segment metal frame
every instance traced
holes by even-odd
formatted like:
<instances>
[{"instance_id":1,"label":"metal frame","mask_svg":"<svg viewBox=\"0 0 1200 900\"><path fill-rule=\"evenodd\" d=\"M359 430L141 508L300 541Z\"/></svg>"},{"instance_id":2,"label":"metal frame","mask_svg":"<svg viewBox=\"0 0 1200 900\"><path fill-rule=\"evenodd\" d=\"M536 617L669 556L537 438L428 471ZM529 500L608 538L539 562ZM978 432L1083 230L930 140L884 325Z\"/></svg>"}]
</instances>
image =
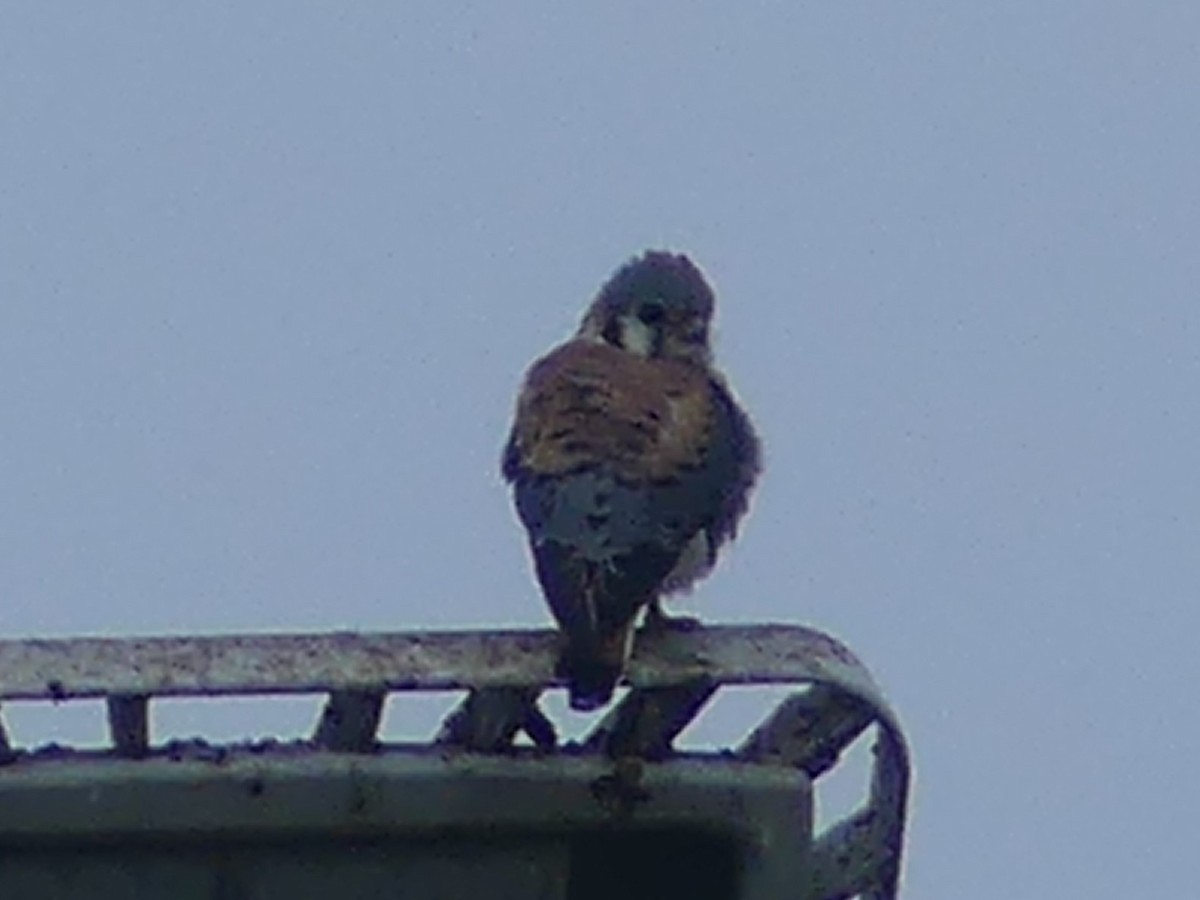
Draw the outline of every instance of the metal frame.
<instances>
[{"instance_id":1,"label":"metal frame","mask_svg":"<svg viewBox=\"0 0 1200 900\"><path fill-rule=\"evenodd\" d=\"M605 766L624 813L635 808L640 781L685 765L739 766L748 774L776 766L818 780L869 726L877 729L871 785L865 806L820 833L808 852L805 871L811 898L889 900L897 895L910 773L907 746L897 721L867 669L838 641L820 632L793 625L699 627L639 633L626 678L631 689L581 744L559 747L554 727L537 706L543 691L562 685L554 671L559 638L550 631L475 631L375 634L352 633L122 639L0 640L0 699L62 701L98 697L106 700L113 755L128 765L152 766L164 750L150 746L148 704L158 697L323 693L330 695L307 750L322 755L376 753L381 712L389 691L468 690L468 695L446 719L434 743L473 758L500 753L519 766L514 743L522 732L530 738L540 759L553 755ZM751 684L802 684L736 749L679 759L672 742L721 686ZM13 749L0 723L0 783L0 795L17 784L7 776L39 765L40 755ZM96 754L79 754L78 763L96 764ZM409 757L429 756L429 747L409 750Z\"/></svg>"}]
</instances>

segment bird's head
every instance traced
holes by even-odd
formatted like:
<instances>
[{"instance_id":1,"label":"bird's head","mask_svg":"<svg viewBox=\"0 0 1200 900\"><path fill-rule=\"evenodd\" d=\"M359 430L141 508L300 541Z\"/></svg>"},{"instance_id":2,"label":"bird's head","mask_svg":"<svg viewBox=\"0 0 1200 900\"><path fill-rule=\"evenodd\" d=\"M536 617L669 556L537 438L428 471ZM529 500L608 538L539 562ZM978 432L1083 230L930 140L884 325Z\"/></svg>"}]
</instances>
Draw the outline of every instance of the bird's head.
<instances>
[{"instance_id":1,"label":"bird's head","mask_svg":"<svg viewBox=\"0 0 1200 900\"><path fill-rule=\"evenodd\" d=\"M702 273L686 256L662 251L649 251L624 265L606 282L586 313L578 333L580 338L606 343L645 358L673 359L708 366L712 360L709 338L715 298Z\"/></svg>"}]
</instances>

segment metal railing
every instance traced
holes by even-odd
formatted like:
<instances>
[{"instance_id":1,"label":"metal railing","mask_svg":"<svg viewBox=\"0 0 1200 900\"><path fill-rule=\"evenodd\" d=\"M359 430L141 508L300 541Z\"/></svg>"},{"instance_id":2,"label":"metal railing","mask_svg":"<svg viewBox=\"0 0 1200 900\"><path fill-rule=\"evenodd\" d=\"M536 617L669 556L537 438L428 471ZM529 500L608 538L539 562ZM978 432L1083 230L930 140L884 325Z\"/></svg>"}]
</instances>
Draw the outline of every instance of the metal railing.
<instances>
[{"instance_id":1,"label":"metal railing","mask_svg":"<svg viewBox=\"0 0 1200 900\"><path fill-rule=\"evenodd\" d=\"M479 754L510 753L523 732L541 753L569 752L611 757L618 778L629 760L661 760L675 755L674 740L721 687L735 685L798 685L798 689L738 746L711 755L715 763L791 766L815 781L835 766L842 752L870 727L876 729L871 782L865 805L816 837L811 856L812 896L831 899L855 896L881 900L896 897L901 861L909 780L908 750L896 719L868 671L842 644L821 632L796 626L719 626L640 633L627 674L628 691L581 742L560 746L554 725L538 707L543 692L562 685L554 670L559 638L551 631L477 631L371 634L350 633L108 639L0 640L0 700L66 701L85 698L105 699L113 756L132 760L155 754L149 738L149 704L156 698L170 697L324 693L329 695L310 742L313 750L362 754L379 749L378 729L384 704L390 692L464 690L469 693L445 720L433 743ZM36 765L36 755L13 747L0 720L0 763Z\"/></svg>"}]
</instances>

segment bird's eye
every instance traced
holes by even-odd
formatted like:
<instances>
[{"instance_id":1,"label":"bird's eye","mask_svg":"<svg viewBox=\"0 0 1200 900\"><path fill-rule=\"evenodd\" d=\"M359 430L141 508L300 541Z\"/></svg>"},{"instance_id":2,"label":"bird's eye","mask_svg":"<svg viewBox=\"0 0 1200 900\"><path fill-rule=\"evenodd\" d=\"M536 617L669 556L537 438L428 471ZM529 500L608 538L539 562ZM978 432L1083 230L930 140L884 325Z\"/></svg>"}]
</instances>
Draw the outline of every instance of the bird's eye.
<instances>
[{"instance_id":1,"label":"bird's eye","mask_svg":"<svg viewBox=\"0 0 1200 900\"><path fill-rule=\"evenodd\" d=\"M644 303L638 308L637 315L640 321L647 325L652 326L660 324L663 320L665 313L665 309L661 302L653 301Z\"/></svg>"}]
</instances>

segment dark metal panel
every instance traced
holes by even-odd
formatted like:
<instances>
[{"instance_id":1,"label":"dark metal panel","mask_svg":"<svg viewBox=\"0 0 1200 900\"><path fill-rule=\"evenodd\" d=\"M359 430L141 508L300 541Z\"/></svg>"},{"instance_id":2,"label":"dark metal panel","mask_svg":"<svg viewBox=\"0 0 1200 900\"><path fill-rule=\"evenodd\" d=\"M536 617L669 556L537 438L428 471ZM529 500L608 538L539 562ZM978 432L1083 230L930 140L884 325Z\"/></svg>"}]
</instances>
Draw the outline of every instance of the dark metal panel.
<instances>
[{"instance_id":1,"label":"dark metal panel","mask_svg":"<svg viewBox=\"0 0 1200 900\"><path fill-rule=\"evenodd\" d=\"M427 900L462 900L476 897L491 900L565 900L569 859L565 842L534 838L509 846L467 840L443 841L424 846L386 840L348 840L333 838L304 844L147 844L123 847L119 853L104 847L44 847L3 857L3 895L6 900L284 900L378 900L384 898Z\"/></svg>"},{"instance_id":2,"label":"dark metal panel","mask_svg":"<svg viewBox=\"0 0 1200 900\"><path fill-rule=\"evenodd\" d=\"M487 756L467 753L391 750L367 757L295 748L265 755L235 750L214 761L153 758L135 761L77 755L59 760L20 761L0 771L0 846L44 840L100 840L124 837L272 835L279 837L411 830L428 833L469 824L479 828L605 827L614 824L614 808L599 794L598 785L613 774L613 766L604 758L560 755ZM804 808L810 784L801 772L772 766L713 766L706 760L684 758L638 769L639 800L630 807L635 824L650 825L680 820L730 830L755 831L759 815L806 827Z\"/></svg>"},{"instance_id":3,"label":"dark metal panel","mask_svg":"<svg viewBox=\"0 0 1200 900\"><path fill-rule=\"evenodd\" d=\"M713 765L706 759L676 759L628 771L632 802L614 804L601 788L614 770L602 757L530 756L504 758L462 753L393 751L370 757L307 751L263 757L235 752L218 762L97 758L17 763L0 772L0 868L5 874L5 899L119 897L224 900L230 898L427 897L563 898L573 859L618 863L632 855L607 846L616 837L654 847L690 846L688 835L723 839L746 854L740 873L741 900L779 900L802 882L811 836L811 785L802 773L774 766ZM638 900L645 885L631 869L610 881L634 886L618 894L626 900ZM687 862L664 859L658 878ZM154 894L175 879L178 890Z\"/></svg>"}]
</instances>

